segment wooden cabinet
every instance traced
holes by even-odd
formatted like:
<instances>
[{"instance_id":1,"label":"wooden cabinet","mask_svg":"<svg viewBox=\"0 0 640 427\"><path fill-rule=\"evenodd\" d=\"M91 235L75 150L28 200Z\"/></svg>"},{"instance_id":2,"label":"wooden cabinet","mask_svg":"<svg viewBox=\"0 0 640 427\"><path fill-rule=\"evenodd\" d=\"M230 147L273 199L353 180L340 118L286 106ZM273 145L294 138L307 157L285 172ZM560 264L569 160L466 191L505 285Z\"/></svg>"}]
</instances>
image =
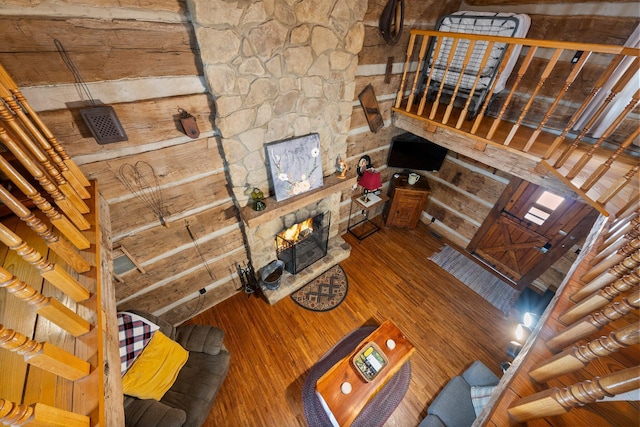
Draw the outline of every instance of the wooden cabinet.
<instances>
[{"instance_id":1,"label":"wooden cabinet","mask_svg":"<svg viewBox=\"0 0 640 427\"><path fill-rule=\"evenodd\" d=\"M386 211L386 226L392 226L412 228L416 227L421 215L422 211L430 193L430 189L427 181L424 176L416 183L412 185L408 184L406 176L399 176L391 181L389 189L389 197L392 199Z\"/></svg>"}]
</instances>

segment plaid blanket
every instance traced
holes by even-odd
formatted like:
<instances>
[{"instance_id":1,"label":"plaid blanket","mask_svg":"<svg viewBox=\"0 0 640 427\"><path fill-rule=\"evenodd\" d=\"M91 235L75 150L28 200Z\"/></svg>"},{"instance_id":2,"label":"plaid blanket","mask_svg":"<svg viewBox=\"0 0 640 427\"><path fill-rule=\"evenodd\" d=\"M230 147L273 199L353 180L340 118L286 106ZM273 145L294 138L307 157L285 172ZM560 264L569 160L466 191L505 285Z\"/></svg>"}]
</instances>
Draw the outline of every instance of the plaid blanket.
<instances>
[{"instance_id":1,"label":"plaid blanket","mask_svg":"<svg viewBox=\"0 0 640 427\"><path fill-rule=\"evenodd\" d=\"M159 327L153 323L142 317L132 313L125 312L117 313L119 336L119 349L121 364L121 374L124 375L131 366L150 340L154 333Z\"/></svg>"}]
</instances>

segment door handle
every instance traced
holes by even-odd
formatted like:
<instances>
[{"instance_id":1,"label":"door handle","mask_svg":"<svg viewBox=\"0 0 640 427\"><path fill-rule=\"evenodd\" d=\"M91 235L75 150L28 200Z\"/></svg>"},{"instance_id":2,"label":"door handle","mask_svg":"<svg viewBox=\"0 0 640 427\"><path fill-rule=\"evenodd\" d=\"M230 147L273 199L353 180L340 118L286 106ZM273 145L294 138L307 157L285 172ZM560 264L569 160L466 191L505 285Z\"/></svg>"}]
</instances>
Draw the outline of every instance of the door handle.
<instances>
[{"instance_id":1,"label":"door handle","mask_svg":"<svg viewBox=\"0 0 640 427\"><path fill-rule=\"evenodd\" d=\"M540 247L534 246L534 248L545 254L551 249L552 246L548 241L544 246Z\"/></svg>"}]
</instances>

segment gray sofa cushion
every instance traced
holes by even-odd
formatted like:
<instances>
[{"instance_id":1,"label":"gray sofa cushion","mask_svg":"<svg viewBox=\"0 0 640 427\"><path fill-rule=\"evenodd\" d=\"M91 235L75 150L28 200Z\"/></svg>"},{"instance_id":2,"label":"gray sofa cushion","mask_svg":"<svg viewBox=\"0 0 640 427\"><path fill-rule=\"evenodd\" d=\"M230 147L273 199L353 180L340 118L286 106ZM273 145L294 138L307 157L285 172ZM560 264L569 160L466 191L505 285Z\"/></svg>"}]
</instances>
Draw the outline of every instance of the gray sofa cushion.
<instances>
[{"instance_id":1,"label":"gray sofa cushion","mask_svg":"<svg viewBox=\"0 0 640 427\"><path fill-rule=\"evenodd\" d=\"M418 427L448 427L435 415L428 415L419 425Z\"/></svg>"},{"instance_id":2,"label":"gray sofa cushion","mask_svg":"<svg viewBox=\"0 0 640 427\"><path fill-rule=\"evenodd\" d=\"M457 376L452 379L449 382L438 395L428 409L428 414L436 415L441 420L444 425L452 427L460 427L471 426L476 417L470 395L470 386L461 376Z\"/></svg>"},{"instance_id":3,"label":"gray sofa cushion","mask_svg":"<svg viewBox=\"0 0 640 427\"><path fill-rule=\"evenodd\" d=\"M185 411L177 409L165 404L151 399L145 400L138 399L130 396L124 395L124 407L126 415L126 426L152 426L175 427L181 427L185 422L187 418Z\"/></svg>"},{"instance_id":4,"label":"gray sofa cushion","mask_svg":"<svg viewBox=\"0 0 640 427\"><path fill-rule=\"evenodd\" d=\"M188 361L181 370L175 383L160 401L172 407L184 410L189 415L184 427L197 427L201 426L209 414L213 401L219 390L228 371L230 354L225 351L220 351L216 356L204 353L190 352Z\"/></svg>"},{"instance_id":5,"label":"gray sofa cushion","mask_svg":"<svg viewBox=\"0 0 640 427\"><path fill-rule=\"evenodd\" d=\"M475 361L462 375L463 377L470 386L480 386L495 385L499 383L499 378L480 361Z\"/></svg>"}]
</instances>

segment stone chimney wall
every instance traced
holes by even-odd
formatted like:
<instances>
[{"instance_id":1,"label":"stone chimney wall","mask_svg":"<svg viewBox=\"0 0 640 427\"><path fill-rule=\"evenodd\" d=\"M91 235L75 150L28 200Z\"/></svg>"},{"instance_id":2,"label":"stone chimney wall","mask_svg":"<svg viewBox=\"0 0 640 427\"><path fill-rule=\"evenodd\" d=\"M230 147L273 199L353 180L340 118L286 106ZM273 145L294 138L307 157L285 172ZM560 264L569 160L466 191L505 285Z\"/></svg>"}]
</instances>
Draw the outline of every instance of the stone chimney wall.
<instances>
[{"instance_id":1,"label":"stone chimney wall","mask_svg":"<svg viewBox=\"0 0 640 427\"><path fill-rule=\"evenodd\" d=\"M270 193L268 165L265 159L265 143L316 132L320 135L323 176L333 173L336 156L345 155L355 89L355 74L364 37L363 18L369 2L357 0L275 0L267 1L187 0L203 62L206 80L217 104L217 124L222 136L222 145L233 193L240 206L246 205L249 199L248 194L253 187L259 187L266 195Z\"/></svg>"}]
</instances>

